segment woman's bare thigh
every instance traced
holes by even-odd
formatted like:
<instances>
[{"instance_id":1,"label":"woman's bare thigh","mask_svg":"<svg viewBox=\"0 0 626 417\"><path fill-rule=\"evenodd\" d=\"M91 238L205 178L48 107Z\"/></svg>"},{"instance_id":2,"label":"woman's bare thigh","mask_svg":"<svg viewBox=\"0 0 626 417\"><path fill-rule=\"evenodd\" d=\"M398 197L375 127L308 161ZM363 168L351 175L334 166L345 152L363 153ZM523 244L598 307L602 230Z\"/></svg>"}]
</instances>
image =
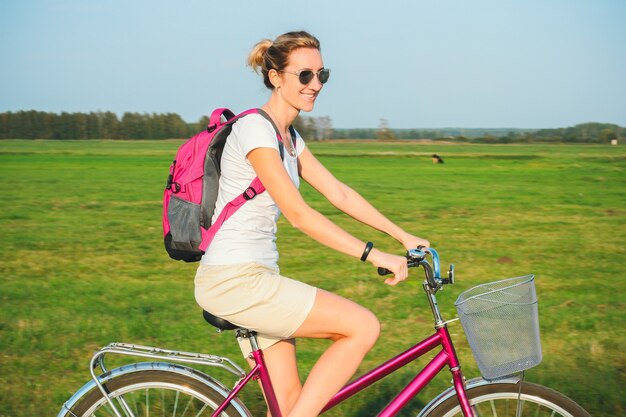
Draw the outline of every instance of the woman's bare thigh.
<instances>
[{"instance_id":1,"label":"woman's bare thigh","mask_svg":"<svg viewBox=\"0 0 626 417\"><path fill-rule=\"evenodd\" d=\"M336 340L337 338L348 337L365 330L378 334L379 328L379 322L373 313L364 307L352 301L338 295L319 289L318 289L314 305L306 319L293 335L293 337L324 338Z\"/></svg>"}]
</instances>

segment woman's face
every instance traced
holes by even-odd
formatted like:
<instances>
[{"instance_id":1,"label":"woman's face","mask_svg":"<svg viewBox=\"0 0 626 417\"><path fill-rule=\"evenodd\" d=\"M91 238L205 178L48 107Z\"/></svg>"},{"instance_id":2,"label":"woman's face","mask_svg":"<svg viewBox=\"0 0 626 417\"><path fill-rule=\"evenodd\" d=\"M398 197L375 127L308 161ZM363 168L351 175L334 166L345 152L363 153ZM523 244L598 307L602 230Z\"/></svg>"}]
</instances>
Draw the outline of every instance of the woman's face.
<instances>
[{"instance_id":1,"label":"woman's face","mask_svg":"<svg viewBox=\"0 0 626 417\"><path fill-rule=\"evenodd\" d=\"M315 75L306 85L301 83L300 78L297 74L305 70L309 70L316 73L325 67L324 66L320 51L314 48L299 48L292 51L289 57L287 66L280 72L281 78L279 93L284 100L294 108L308 112L312 110L317 96L321 90L323 85L319 80L319 75Z\"/></svg>"}]
</instances>

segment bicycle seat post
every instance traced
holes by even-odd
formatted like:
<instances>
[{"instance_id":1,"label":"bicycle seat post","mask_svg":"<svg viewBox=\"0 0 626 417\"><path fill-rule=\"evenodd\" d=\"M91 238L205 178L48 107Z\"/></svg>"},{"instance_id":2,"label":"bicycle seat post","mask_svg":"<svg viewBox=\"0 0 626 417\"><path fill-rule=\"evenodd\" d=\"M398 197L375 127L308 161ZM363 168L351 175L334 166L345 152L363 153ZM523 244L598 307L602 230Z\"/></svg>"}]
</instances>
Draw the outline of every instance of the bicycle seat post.
<instances>
[{"instance_id":1,"label":"bicycle seat post","mask_svg":"<svg viewBox=\"0 0 626 417\"><path fill-rule=\"evenodd\" d=\"M257 332L242 328L237 328L236 333L237 338L241 338L248 339L250 343L252 351L252 352L256 351L260 349L258 343L257 336L256 338L256 333Z\"/></svg>"}]
</instances>

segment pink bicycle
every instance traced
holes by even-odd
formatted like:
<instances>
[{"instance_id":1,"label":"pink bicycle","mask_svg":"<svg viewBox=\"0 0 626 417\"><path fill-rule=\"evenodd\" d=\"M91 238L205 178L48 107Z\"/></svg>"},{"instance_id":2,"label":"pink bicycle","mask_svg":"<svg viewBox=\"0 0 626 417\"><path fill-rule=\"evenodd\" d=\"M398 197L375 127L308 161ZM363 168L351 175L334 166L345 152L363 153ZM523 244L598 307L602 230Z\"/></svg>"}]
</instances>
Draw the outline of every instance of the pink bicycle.
<instances>
[{"instance_id":1,"label":"pink bicycle","mask_svg":"<svg viewBox=\"0 0 626 417\"><path fill-rule=\"evenodd\" d=\"M418 416L439 417L463 416L468 417L481 416L502 417L513 416L590 417L588 413L571 399L549 388L523 381L523 371L541 362L541 349L538 335L537 302L532 275L480 285L462 293L455 304L473 353L483 377L465 381L448 328L448 323L442 318L435 295L445 285L454 284L454 268L451 264L447 278L440 277L439 257L435 249L415 249L406 253L409 267L421 266L425 273L423 287L434 317L435 333L348 384L333 397L322 412L326 411L434 349L440 350L429 363L379 412L372 410L371 416L393 417L440 372L447 367L451 372L453 385L433 399L419 412ZM235 330L237 336L248 339L252 347L253 369L247 372L227 357L119 343L112 343L94 354L90 366L92 380L79 389L62 407L58 417L114 416L118 417L183 416L243 417L252 416L237 395L251 380L260 379L269 408L274 417L281 417L268 372L254 333L204 312L205 319L220 330ZM188 365L207 365L224 369L239 379L231 390L211 376ZM133 363L109 370L105 366L105 356L112 354L146 358L151 361ZM95 371L98 367L102 372L98 376ZM427 259L430 254L432 265Z\"/></svg>"}]
</instances>

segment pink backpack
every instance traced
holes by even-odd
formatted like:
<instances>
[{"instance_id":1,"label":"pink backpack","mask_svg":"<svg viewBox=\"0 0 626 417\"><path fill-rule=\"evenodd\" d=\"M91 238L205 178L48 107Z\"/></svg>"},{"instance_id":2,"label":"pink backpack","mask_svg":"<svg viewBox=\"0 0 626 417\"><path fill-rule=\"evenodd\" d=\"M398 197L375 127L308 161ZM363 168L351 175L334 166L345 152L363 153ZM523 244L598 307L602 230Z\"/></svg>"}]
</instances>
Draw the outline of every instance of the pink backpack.
<instances>
[{"instance_id":1,"label":"pink backpack","mask_svg":"<svg viewBox=\"0 0 626 417\"><path fill-rule=\"evenodd\" d=\"M247 189L226 205L214 223L211 224L219 189L220 165L221 157L226 140L231 132L233 123L248 114L260 114L270 121L275 129L281 155L283 157L283 145L281 137L270 117L262 109L251 109L236 115L228 109L220 108L212 112L207 129L197 134L181 145L171 166L163 198L163 227L165 248L171 258L188 262L199 261L222 224L230 217L247 201L264 192L265 188L257 176ZM291 134L295 144L295 131L290 127Z\"/></svg>"}]
</instances>

